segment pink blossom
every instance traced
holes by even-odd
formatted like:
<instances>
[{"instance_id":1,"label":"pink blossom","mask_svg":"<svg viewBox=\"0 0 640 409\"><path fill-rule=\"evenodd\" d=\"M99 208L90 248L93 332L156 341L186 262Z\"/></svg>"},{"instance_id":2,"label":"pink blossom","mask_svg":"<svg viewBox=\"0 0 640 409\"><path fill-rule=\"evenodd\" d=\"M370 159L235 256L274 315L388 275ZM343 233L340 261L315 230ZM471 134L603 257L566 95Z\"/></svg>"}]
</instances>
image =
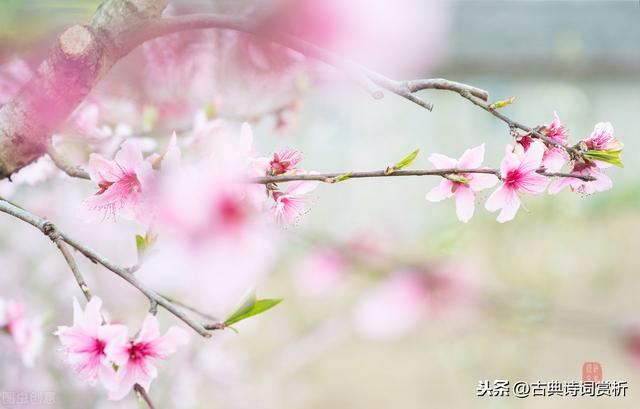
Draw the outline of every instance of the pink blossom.
<instances>
[{"instance_id":1,"label":"pink blossom","mask_svg":"<svg viewBox=\"0 0 640 409\"><path fill-rule=\"evenodd\" d=\"M284 192L277 191L272 193L275 202L271 210L277 221L283 225L289 225L295 222L300 216L308 211L309 199L306 194L312 191L318 186L319 182L315 181L293 181L288 183L287 188Z\"/></svg>"},{"instance_id":2,"label":"pink blossom","mask_svg":"<svg viewBox=\"0 0 640 409\"><path fill-rule=\"evenodd\" d=\"M562 168L570 159L569 155L566 150L560 147L546 147L542 160L541 165L546 171L551 172L559 172Z\"/></svg>"},{"instance_id":3,"label":"pink blossom","mask_svg":"<svg viewBox=\"0 0 640 409\"><path fill-rule=\"evenodd\" d=\"M612 188L613 184L611 179L606 175L593 163L587 164L578 161L573 168L571 172L585 176L591 176L597 179L593 181L585 181L577 178L565 177L559 178L551 183L548 189L549 194L553 195L559 193L564 187L569 187L571 191L576 191L585 194L591 194L608 190Z\"/></svg>"},{"instance_id":4,"label":"pink blossom","mask_svg":"<svg viewBox=\"0 0 640 409\"><path fill-rule=\"evenodd\" d=\"M622 150L624 146L621 141L614 137L614 132L612 124L608 122L601 122L596 124L592 133L589 138L583 140L582 142L586 145L587 149L592 150L610 152L618 152ZM606 168L611 166L611 164L597 160L592 161L600 168Z\"/></svg>"},{"instance_id":5,"label":"pink blossom","mask_svg":"<svg viewBox=\"0 0 640 409\"><path fill-rule=\"evenodd\" d=\"M336 293L336 291L343 282L347 271L347 264L343 256L338 250L329 248L322 248L313 251L300 260L293 269L295 288L306 298L320 298L329 296Z\"/></svg>"},{"instance_id":6,"label":"pink blossom","mask_svg":"<svg viewBox=\"0 0 640 409\"><path fill-rule=\"evenodd\" d=\"M430 190L426 195L426 199L433 202L440 201L455 195L456 202L456 212L459 220L465 223L469 221L474 213L474 201L475 197L474 192L489 188L495 185L497 181L496 175L491 174L471 173L455 174L449 178L445 177L438 186ZM482 163L485 151L484 144L466 150L458 161L441 154L433 154L429 157L429 161L438 169L448 169L452 168L465 169L478 168Z\"/></svg>"},{"instance_id":7,"label":"pink blossom","mask_svg":"<svg viewBox=\"0 0 640 409\"><path fill-rule=\"evenodd\" d=\"M301 152L289 149L284 149L278 153L274 153L273 159L269 163L270 167L270 171L271 175L280 175L290 171L296 170L296 166L302 161L303 157Z\"/></svg>"},{"instance_id":8,"label":"pink blossom","mask_svg":"<svg viewBox=\"0 0 640 409\"><path fill-rule=\"evenodd\" d=\"M25 305L22 301L12 300L5 301L0 298L0 329L5 329L11 336L16 346L18 352L25 366L32 366L36 358L41 351L43 342L42 331L42 324L40 318L28 318L25 313Z\"/></svg>"},{"instance_id":9,"label":"pink blossom","mask_svg":"<svg viewBox=\"0 0 640 409\"><path fill-rule=\"evenodd\" d=\"M114 400L119 400L126 396L136 383L148 391L152 380L157 377L157 370L154 364L158 359L164 359L176 351L177 346L188 342L188 336L184 331L176 327L172 327L161 337L157 318L151 314L146 315L142 327L136 339L123 344L110 344L106 346L107 353L118 367L116 385L110 392L109 399Z\"/></svg>"},{"instance_id":10,"label":"pink blossom","mask_svg":"<svg viewBox=\"0 0 640 409\"><path fill-rule=\"evenodd\" d=\"M534 142L525 153L518 151L514 152L510 145L507 148L506 153L501 163L501 173L502 183L498 189L491 194L485 205L486 209L492 212L502 209L497 218L498 222L502 223L513 219L519 208L521 203L519 195L523 193L534 194L542 193L545 189L546 185L546 178L536 172L540 167L545 148L543 144L539 142Z\"/></svg>"},{"instance_id":11,"label":"pink blossom","mask_svg":"<svg viewBox=\"0 0 640 409\"><path fill-rule=\"evenodd\" d=\"M89 162L89 173L92 181L98 184L100 190L93 196L85 200L85 205L91 210L103 212L105 216L110 216L115 218L118 213L124 210L137 213L142 202L142 196L143 186L148 182L152 172L152 166L149 161L145 161L138 145L131 141L125 141L116 155L114 160L108 160L97 154L91 154Z\"/></svg>"},{"instance_id":12,"label":"pink blossom","mask_svg":"<svg viewBox=\"0 0 640 409\"><path fill-rule=\"evenodd\" d=\"M548 125L544 127L543 131L547 137L559 144L563 145L567 143L567 138L568 132L565 126L561 122L557 113L558 112L554 112L554 120Z\"/></svg>"},{"instance_id":13,"label":"pink blossom","mask_svg":"<svg viewBox=\"0 0 640 409\"><path fill-rule=\"evenodd\" d=\"M561 170L564 164L568 162L570 158L566 150L559 146L545 143L545 151L540 165L550 172L557 172ZM542 132L551 140L563 146L567 144L567 138L568 132L566 128L561 122L556 112L554 112L554 120L548 125L542 127ZM535 140L530 134L517 136L516 141L523 149L525 153Z\"/></svg>"},{"instance_id":14,"label":"pink blossom","mask_svg":"<svg viewBox=\"0 0 640 409\"><path fill-rule=\"evenodd\" d=\"M115 372L106 348L125 345L127 338L127 328L122 325L103 325L100 311L102 304L101 298L93 296L83 312L75 297L73 301L74 319L73 326L59 326L56 333L68 355L69 361L82 379L91 384L95 384L98 379L108 388L112 386L115 379Z\"/></svg>"},{"instance_id":15,"label":"pink blossom","mask_svg":"<svg viewBox=\"0 0 640 409\"><path fill-rule=\"evenodd\" d=\"M584 141L588 149L592 150L607 151L616 151L623 148L623 144L613 135L614 131L612 124L609 122L601 122L596 124L592 133L589 138L585 139Z\"/></svg>"},{"instance_id":16,"label":"pink blossom","mask_svg":"<svg viewBox=\"0 0 640 409\"><path fill-rule=\"evenodd\" d=\"M365 338L376 340L386 340L401 336L417 326L427 311L429 300L428 292L419 276L412 272L401 271L394 274L388 279L378 284L363 296L352 312L356 330Z\"/></svg>"}]
</instances>

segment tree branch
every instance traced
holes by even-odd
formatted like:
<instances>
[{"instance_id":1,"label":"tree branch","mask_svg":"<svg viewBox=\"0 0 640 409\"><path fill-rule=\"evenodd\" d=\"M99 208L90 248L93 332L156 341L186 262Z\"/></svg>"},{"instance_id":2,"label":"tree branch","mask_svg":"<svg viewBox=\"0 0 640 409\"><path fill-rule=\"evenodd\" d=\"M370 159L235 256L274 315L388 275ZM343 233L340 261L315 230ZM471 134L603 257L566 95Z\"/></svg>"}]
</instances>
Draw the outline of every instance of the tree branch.
<instances>
[{"instance_id":1,"label":"tree branch","mask_svg":"<svg viewBox=\"0 0 640 409\"><path fill-rule=\"evenodd\" d=\"M122 278L138 290L148 298L151 303L156 303L161 306L176 317L184 322L202 336L207 337L212 336L207 331L203 325L193 319L172 303L138 280L138 278L128 270L115 264L90 248L80 243L63 232L56 227L50 222L31 213L22 208L11 203L3 199L0 199L0 211L15 217L35 227L52 239L61 240L81 253L86 257L93 262L101 265Z\"/></svg>"},{"instance_id":2,"label":"tree branch","mask_svg":"<svg viewBox=\"0 0 640 409\"><path fill-rule=\"evenodd\" d=\"M295 181L317 181L327 183L334 183L339 182L342 177L344 180L366 178L394 177L409 176L437 176L446 177L451 175L476 174L493 174L500 179L500 171L497 169L481 168L471 169L451 169L407 170L401 170L390 173L386 170L335 173L288 175L254 177L247 179L247 183L260 184L281 183ZM548 177L569 177L579 179L585 181L592 181L596 179L591 176L572 173L552 172L547 172L542 168L537 171L537 173Z\"/></svg>"}]
</instances>

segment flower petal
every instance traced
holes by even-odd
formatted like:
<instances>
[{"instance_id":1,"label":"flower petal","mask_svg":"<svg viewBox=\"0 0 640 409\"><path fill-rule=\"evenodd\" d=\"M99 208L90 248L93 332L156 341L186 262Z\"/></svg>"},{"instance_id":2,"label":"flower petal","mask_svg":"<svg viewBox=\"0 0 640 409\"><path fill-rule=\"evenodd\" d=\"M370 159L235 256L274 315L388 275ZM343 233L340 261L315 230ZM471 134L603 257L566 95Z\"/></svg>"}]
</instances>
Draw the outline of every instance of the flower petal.
<instances>
[{"instance_id":1,"label":"flower petal","mask_svg":"<svg viewBox=\"0 0 640 409\"><path fill-rule=\"evenodd\" d=\"M512 220L515 216L519 208L521 203L520 199L515 191L508 189L507 188L505 196L505 203L501 211L496 220L500 223Z\"/></svg>"},{"instance_id":2,"label":"flower petal","mask_svg":"<svg viewBox=\"0 0 640 409\"><path fill-rule=\"evenodd\" d=\"M519 168L521 172L531 172L536 170L540 167L542 160L544 154L545 148L544 144L538 141L536 141L531 144L529 148L526 152L520 164Z\"/></svg>"},{"instance_id":3,"label":"flower petal","mask_svg":"<svg viewBox=\"0 0 640 409\"><path fill-rule=\"evenodd\" d=\"M498 182L498 178L492 174L484 174L478 173L470 176L470 179L468 184L470 188L474 191L480 191L489 188L493 187Z\"/></svg>"},{"instance_id":4,"label":"flower petal","mask_svg":"<svg viewBox=\"0 0 640 409\"><path fill-rule=\"evenodd\" d=\"M465 151L460 158L457 163L457 167L463 169L467 169L480 167L484 159L485 151L485 143Z\"/></svg>"},{"instance_id":5,"label":"flower petal","mask_svg":"<svg viewBox=\"0 0 640 409\"><path fill-rule=\"evenodd\" d=\"M150 313L147 313L143 322L142 327L136 339L135 343L146 342L150 342L154 340L160 336L159 325L158 321L156 317Z\"/></svg>"},{"instance_id":6,"label":"flower petal","mask_svg":"<svg viewBox=\"0 0 640 409\"><path fill-rule=\"evenodd\" d=\"M431 189L425 196L426 200L433 202L437 202L443 200L452 196L453 195L452 188L454 183L450 180L443 178L438 186Z\"/></svg>"},{"instance_id":7,"label":"flower petal","mask_svg":"<svg viewBox=\"0 0 640 409\"><path fill-rule=\"evenodd\" d=\"M428 160L438 169L444 169L455 168L457 164L456 160L442 154L434 153L429 156Z\"/></svg>"},{"instance_id":8,"label":"flower petal","mask_svg":"<svg viewBox=\"0 0 640 409\"><path fill-rule=\"evenodd\" d=\"M130 140L126 140L121 146L119 150L116 154L114 159L117 164L126 172L130 172L134 171L137 166L144 161L144 159L140 148L138 144Z\"/></svg>"},{"instance_id":9,"label":"flower petal","mask_svg":"<svg viewBox=\"0 0 640 409\"><path fill-rule=\"evenodd\" d=\"M460 221L466 223L470 220L474 213L474 201L475 197L473 191L468 187L462 185L458 185L455 191L456 207L456 214Z\"/></svg>"}]
</instances>

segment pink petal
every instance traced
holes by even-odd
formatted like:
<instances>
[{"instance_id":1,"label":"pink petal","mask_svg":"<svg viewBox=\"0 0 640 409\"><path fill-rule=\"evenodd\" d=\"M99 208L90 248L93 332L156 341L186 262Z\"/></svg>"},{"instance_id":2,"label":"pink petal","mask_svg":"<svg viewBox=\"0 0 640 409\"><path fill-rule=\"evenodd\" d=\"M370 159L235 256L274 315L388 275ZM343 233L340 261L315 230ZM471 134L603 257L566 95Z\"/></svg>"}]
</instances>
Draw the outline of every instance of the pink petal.
<instances>
[{"instance_id":1,"label":"pink petal","mask_svg":"<svg viewBox=\"0 0 640 409\"><path fill-rule=\"evenodd\" d=\"M505 206L506 197L508 193L508 188L502 185L492 193L489 197L485 203L485 208L490 212L494 212L499 209Z\"/></svg>"},{"instance_id":2,"label":"pink petal","mask_svg":"<svg viewBox=\"0 0 640 409\"><path fill-rule=\"evenodd\" d=\"M473 191L469 188L465 186L459 185L456 189L455 193L456 205L456 214L460 221L466 223L470 220L474 213L474 199L475 199Z\"/></svg>"},{"instance_id":3,"label":"pink petal","mask_svg":"<svg viewBox=\"0 0 640 409\"><path fill-rule=\"evenodd\" d=\"M128 342L128 328L123 325L102 325L98 330L98 338L105 342L105 355L108 349L114 351L122 351L126 346ZM107 355L105 359L108 358L113 361L122 362L122 356L114 357L118 359L113 359Z\"/></svg>"},{"instance_id":4,"label":"pink petal","mask_svg":"<svg viewBox=\"0 0 640 409\"><path fill-rule=\"evenodd\" d=\"M251 150L253 142L253 133L250 124L245 121L241 126L239 138L240 138L240 143L239 147L242 153L249 153Z\"/></svg>"},{"instance_id":5,"label":"pink petal","mask_svg":"<svg viewBox=\"0 0 640 409\"><path fill-rule=\"evenodd\" d=\"M470 179L468 184L470 188L474 191L480 191L489 188L493 187L498 182L498 178L492 174L483 174L477 173L479 174L475 174L469 175L469 179Z\"/></svg>"},{"instance_id":6,"label":"pink petal","mask_svg":"<svg viewBox=\"0 0 640 409\"><path fill-rule=\"evenodd\" d=\"M426 195L426 200L433 202L437 202L443 200L452 196L453 194L452 190L453 186L453 181L443 178L438 186L431 189Z\"/></svg>"},{"instance_id":7,"label":"pink petal","mask_svg":"<svg viewBox=\"0 0 640 409\"><path fill-rule=\"evenodd\" d=\"M113 362L119 366L126 366L129 360L128 342L121 344L117 342L110 342L105 347L105 352L107 359Z\"/></svg>"},{"instance_id":8,"label":"pink petal","mask_svg":"<svg viewBox=\"0 0 640 409\"><path fill-rule=\"evenodd\" d=\"M146 342L150 342L154 340L160 336L159 326L157 318L153 314L148 313L145 317L143 322L142 327L136 339L136 343Z\"/></svg>"},{"instance_id":9,"label":"pink petal","mask_svg":"<svg viewBox=\"0 0 640 409\"><path fill-rule=\"evenodd\" d=\"M104 182L114 182L120 179L123 172L114 162L107 160L98 154L92 153L89 158L88 170L91 180L97 184L100 184Z\"/></svg>"},{"instance_id":10,"label":"pink petal","mask_svg":"<svg viewBox=\"0 0 640 409\"><path fill-rule=\"evenodd\" d=\"M437 169L444 169L455 168L457 164L456 160L441 154L435 153L430 155L428 159Z\"/></svg>"},{"instance_id":11,"label":"pink petal","mask_svg":"<svg viewBox=\"0 0 640 409\"><path fill-rule=\"evenodd\" d=\"M308 193L312 191L319 185L319 181L294 181L289 183L286 191L288 195L302 195Z\"/></svg>"},{"instance_id":12,"label":"pink petal","mask_svg":"<svg viewBox=\"0 0 640 409\"><path fill-rule=\"evenodd\" d=\"M171 354L175 353L178 346L188 343L189 337L185 331L177 327L171 327L166 334L151 342L150 346L153 348L153 352L160 358L164 358Z\"/></svg>"},{"instance_id":13,"label":"pink petal","mask_svg":"<svg viewBox=\"0 0 640 409\"><path fill-rule=\"evenodd\" d=\"M144 161L144 159L140 148L134 141L127 140L121 145L120 150L116 153L115 157L115 161L125 172L130 172L134 171L137 166Z\"/></svg>"},{"instance_id":14,"label":"pink petal","mask_svg":"<svg viewBox=\"0 0 640 409\"><path fill-rule=\"evenodd\" d=\"M513 149L511 145L507 145L505 155L501 162L500 169L502 178L506 177L508 173L512 170L517 169L520 164L520 160L516 154L511 150Z\"/></svg>"},{"instance_id":15,"label":"pink petal","mask_svg":"<svg viewBox=\"0 0 640 409\"><path fill-rule=\"evenodd\" d=\"M547 171L552 172L556 172L560 171L563 166L569 159L568 155L564 149L558 148L549 148L545 153L542 161L542 165Z\"/></svg>"},{"instance_id":16,"label":"pink petal","mask_svg":"<svg viewBox=\"0 0 640 409\"><path fill-rule=\"evenodd\" d=\"M102 301L99 297L93 296L86 306L83 318L82 326L88 333L97 335L99 326L102 324L102 317L100 313L100 310L102 306Z\"/></svg>"},{"instance_id":17,"label":"pink petal","mask_svg":"<svg viewBox=\"0 0 640 409\"><path fill-rule=\"evenodd\" d=\"M568 186L576 190L582 183L580 179L563 177L555 180L550 183L548 190L548 194L554 195L560 192L564 188Z\"/></svg>"},{"instance_id":18,"label":"pink petal","mask_svg":"<svg viewBox=\"0 0 640 409\"><path fill-rule=\"evenodd\" d=\"M526 152L520 164L519 168L521 172L529 172L537 170L541 164L545 149L544 144L538 141L536 141L531 144L529 148Z\"/></svg>"},{"instance_id":19,"label":"pink petal","mask_svg":"<svg viewBox=\"0 0 640 409\"><path fill-rule=\"evenodd\" d=\"M611 179L597 168L590 168L590 175L596 178L596 181L586 182L584 190L586 194L591 194L596 192L600 192L608 190L612 188L613 184Z\"/></svg>"},{"instance_id":20,"label":"pink petal","mask_svg":"<svg viewBox=\"0 0 640 409\"><path fill-rule=\"evenodd\" d=\"M501 211L496 220L500 223L512 220L515 216L520 206L521 202L520 198L515 191L511 190L507 190L505 204Z\"/></svg>"},{"instance_id":21,"label":"pink petal","mask_svg":"<svg viewBox=\"0 0 640 409\"><path fill-rule=\"evenodd\" d=\"M463 169L468 169L480 167L484 159L485 149L485 143L471 149L467 149L460 158L457 163L457 167Z\"/></svg>"},{"instance_id":22,"label":"pink petal","mask_svg":"<svg viewBox=\"0 0 640 409\"><path fill-rule=\"evenodd\" d=\"M519 187L524 191L529 194L535 195L544 192L546 188L548 179L546 177L535 172L531 172L527 174L522 176L519 182Z\"/></svg>"}]
</instances>

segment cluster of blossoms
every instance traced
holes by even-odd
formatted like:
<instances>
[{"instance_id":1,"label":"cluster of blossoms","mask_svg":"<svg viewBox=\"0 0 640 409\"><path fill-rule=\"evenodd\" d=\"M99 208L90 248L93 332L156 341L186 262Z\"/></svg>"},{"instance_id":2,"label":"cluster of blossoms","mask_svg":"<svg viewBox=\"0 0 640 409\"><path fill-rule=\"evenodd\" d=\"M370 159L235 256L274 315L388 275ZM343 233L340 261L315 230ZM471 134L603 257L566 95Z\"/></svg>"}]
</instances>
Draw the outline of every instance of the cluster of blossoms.
<instances>
[{"instance_id":1,"label":"cluster of blossoms","mask_svg":"<svg viewBox=\"0 0 640 409\"><path fill-rule=\"evenodd\" d=\"M22 301L14 300L5 300L0 298L0 332L5 332L10 336L23 362L27 366L31 366L40 352L43 344L41 317L27 317L25 311L26 307Z\"/></svg>"},{"instance_id":2,"label":"cluster of blossoms","mask_svg":"<svg viewBox=\"0 0 640 409\"><path fill-rule=\"evenodd\" d=\"M164 195L158 195L158 188L163 182L159 180L169 172L178 173L192 179L197 178L209 186L198 186L197 191L209 190L215 193L210 199L215 202L209 207L218 209L226 221L243 220L248 211L246 203L250 203L258 210L263 210L268 199L274 200L269 209L275 220L284 225L295 222L298 217L307 211L309 201L306 195L316 187L319 183L301 181L289 183L283 192L274 185L253 185L239 179L246 177L288 175L298 175L308 173L297 166L303 158L300 152L286 149L274 154L272 158L253 156L251 150L253 136L249 124L243 124L239 134L223 138L218 134L222 128L226 134L230 127L215 121L197 125L194 131L196 135L205 133L207 137L219 138L231 143L214 145L216 168L209 164L200 169L180 165L181 154L174 134L165 153L148 155L145 159L139 144L132 140L126 140L111 161L98 154L91 154L88 169L91 180L97 184L98 191L84 202L89 210L113 219L119 215L140 220L147 225L157 220L158 213L163 213L161 200ZM175 189L179 190L181 182L175 181ZM173 178L166 176L164 182ZM198 142L188 141L197 146Z\"/></svg>"},{"instance_id":3,"label":"cluster of blossoms","mask_svg":"<svg viewBox=\"0 0 640 409\"><path fill-rule=\"evenodd\" d=\"M456 210L458 218L465 223L474 215L474 192L492 187L500 181L499 187L490 195L485 204L486 209L492 212L500 210L497 221L502 223L513 219L521 205L521 197L526 194L535 195L540 194L547 190L549 194L555 194L568 186L571 190L586 194L604 191L612 187L612 180L600 170L613 164L621 165L618 157L624 145L613 136L613 126L609 123L597 123L590 137L582 140L572 149L580 154L573 159L568 152L567 130L556 114L554 120L548 125L540 128L548 140L534 139L532 133L517 135L515 145L507 145L499 170L496 174L486 173L458 173L446 176L440 184L427 193L426 199L430 201L438 201L454 196L456 200ZM432 154L429 159L437 169L479 169L484 157L484 144L464 152L460 159L456 160L440 154ZM589 181L571 177L561 177L548 184L548 178L540 172L556 173L568 164L573 174L593 178Z\"/></svg>"},{"instance_id":4,"label":"cluster of blossoms","mask_svg":"<svg viewBox=\"0 0 640 409\"><path fill-rule=\"evenodd\" d=\"M295 222L297 218L308 210L309 200L307 194L312 191L318 186L319 182L315 181L295 181L288 183L285 191L280 191L276 186L270 185L263 188L259 187L260 191L258 201L264 203L269 197L274 201L270 209L276 220L282 224L287 225ZM310 173L298 167L303 158L302 152L288 149L285 149L277 153L274 153L272 158L266 157L259 157L252 160L253 168L251 172L252 176L302 175Z\"/></svg>"},{"instance_id":5,"label":"cluster of blossoms","mask_svg":"<svg viewBox=\"0 0 640 409\"><path fill-rule=\"evenodd\" d=\"M83 311L75 298L73 302L74 316L73 326L60 326L56 331L69 362L84 381L94 386L98 381L109 391L109 399L118 400L126 396L137 383L148 392L151 383L157 376L155 362L174 353L179 345L185 344L188 340L186 333L177 327L171 327L164 335L160 335L159 325L156 317L148 313L143 322L142 327L135 338L129 338L127 326L104 323L101 313L102 300L94 296Z\"/></svg>"}]
</instances>

